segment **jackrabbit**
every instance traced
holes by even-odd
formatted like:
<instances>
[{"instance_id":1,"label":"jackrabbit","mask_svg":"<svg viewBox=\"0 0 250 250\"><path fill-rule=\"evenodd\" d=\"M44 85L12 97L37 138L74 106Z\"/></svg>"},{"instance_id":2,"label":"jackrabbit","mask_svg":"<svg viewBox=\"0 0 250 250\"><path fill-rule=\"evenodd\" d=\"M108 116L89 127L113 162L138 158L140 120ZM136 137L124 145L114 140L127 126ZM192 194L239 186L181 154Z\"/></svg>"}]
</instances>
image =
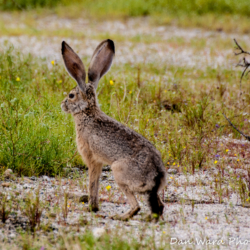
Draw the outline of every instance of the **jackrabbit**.
<instances>
[{"instance_id":1,"label":"jackrabbit","mask_svg":"<svg viewBox=\"0 0 250 250\"><path fill-rule=\"evenodd\" d=\"M153 214L162 215L164 206L158 194L165 184L166 171L161 159L161 155L151 143L141 135L110 117L100 110L97 99L96 91L100 78L110 69L115 52L115 47L112 40L108 39L101 42L97 47L93 54L88 72L88 84L85 83L86 75L84 66L80 58L66 42L62 41L62 54L66 68L69 73L77 83L76 87L70 91L69 95L64 100L61 104L62 110L73 115L75 123L77 148L88 168L89 174L89 210L95 212L99 210L98 205L98 198L99 178L104 164L110 164L116 182L127 198L131 208L127 213L115 217L120 219L125 220L137 214L140 209L139 205L135 197L135 192L147 194L149 205Z\"/></svg>"}]
</instances>

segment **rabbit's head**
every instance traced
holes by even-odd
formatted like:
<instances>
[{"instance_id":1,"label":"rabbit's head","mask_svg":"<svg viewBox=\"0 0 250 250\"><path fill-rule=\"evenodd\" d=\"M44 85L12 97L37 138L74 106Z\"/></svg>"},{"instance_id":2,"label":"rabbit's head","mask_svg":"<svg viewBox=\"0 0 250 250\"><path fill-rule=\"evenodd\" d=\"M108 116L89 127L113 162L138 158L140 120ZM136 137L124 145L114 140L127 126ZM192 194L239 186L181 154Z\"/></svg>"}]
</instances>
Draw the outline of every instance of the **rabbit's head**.
<instances>
[{"instance_id":1,"label":"rabbit's head","mask_svg":"<svg viewBox=\"0 0 250 250\"><path fill-rule=\"evenodd\" d=\"M85 68L80 58L66 42L62 41L62 55L64 60L65 66L67 70L73 79L77 82L77 86L73 89L72 89L68 95L61 104L61 109L65 112L73 114L84 113L88 114L92 113L97 106L96 95L96 90L98 83L100 79L109 69L112 63L113 58L115 53L115 49L113 41L108 39L100 43L97 47L93 54L89 68L88 73L88 84L85 83L86 75Z\"/></svg>"}]
</instances>

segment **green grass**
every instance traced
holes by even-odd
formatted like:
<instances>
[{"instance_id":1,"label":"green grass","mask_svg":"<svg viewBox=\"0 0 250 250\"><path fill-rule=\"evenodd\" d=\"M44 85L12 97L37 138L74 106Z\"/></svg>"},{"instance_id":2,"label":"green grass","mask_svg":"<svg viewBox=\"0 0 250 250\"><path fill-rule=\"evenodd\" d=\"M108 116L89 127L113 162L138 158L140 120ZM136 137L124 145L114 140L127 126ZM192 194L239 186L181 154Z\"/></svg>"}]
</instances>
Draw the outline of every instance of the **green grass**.
<instances>
[{"instance_id":1,"label":"green grass","mask_svg":"<svg viewBox=\"0 0 250 250\"><path fill-rule=\"evenodd\" d=\"M69 79L65 76L64 72L61 68L61 73L55 69L56 66L50 70L44 61L38 61L32 57L20 55L18 52L14 52L12 46L4 53L0 54L1 96L0 94L1 106L0 110L1 116L1 124L0 135L1 141L0 152L0 165L11 168L19 174L31 175L36 174L58 174L62 166L66 164L72 157L75 151L74 136L74 129L72 126L70 117L66 117L61 111L60 106L60 102L63 98L63 92L68 90Z\"/></svg>"},{"instance_id":2,"label":"green grass","mask_svg":"<svg viewBox=\"0 0 250 250\"><path fill-rule=\"evenodd\" d=\"M169 243L166 243L169 238L167 235L163 235L162 243L163 241L165 246L156 247L155 242L153 237L147 237L147 239L143 239L144 235L143 234L140 236L141 240L134 237L131 232L129 240L124 238L121 228L118 232L106 233L99 238L94 237L93 233L87 228L86 232L79 235L81 236L76 236L72 233L62 232L59 233L58 237L54 237L52 233L46 233L50 236L45 240L41 240L38 236L34 237L25 232L22 237L19 237L18 247L16 247L7 243L3 243L4 249L8 250L11 249L15 250L21 248L27 250L39 250L44 248L49 250L56 249L68 249L69 247L73 250L78 249L86 250L90 249L97 250L104 250L108 249L113 250L135 250L144 249L148 250L153 249L157 249L161 250L166 249L172 249ZM182 248L176 247L173 249L180 249ZM114 229L117 230L117 228Z\"/></svg>"},{"instance_id":3,"label":"green grass","mask_svg":"<svg viewBox=\"0 0 250 250\"><path fill-rule=\"evenodd\" d=\"M230 117L236 116L235 121L246 133L250 133L247 125L244 121L249 115L243 117L243 113L249 114L249 108L250 98L247 84L242 84L245 92L245 100L239 101L237 96L239 75L227 70L216 70L208 68L198 70L191 68L168 66L156 64L147 64L115 66L100 83L98 89L100 106L105 113L132 128L153 142L160 151L164 162L167 166L172 164L183 166L183 171L193 172L197 169L208 166L213 162L213 150L211 146L216 137L232 132L221 113L226 112ZM56 175L60 173L63 167L69 164L74 165L81 163L80 157L76 153L75 132L72 117L61 112L60 103L64 98L64 94L74 87L74 81L69 77L62 64L47 65L45 60L35 58L30 55L24 56L11 47L5 52L0 52L0 98L1 102L0 111L0 167L11 168L20 175L39 175L43 174ZM182 112L173 114L164 108L165 102L177 105ZM166 72L175 75L174 79L164 79ZM112 78L115 85L108 84ZM240 135L233 131L236 137ZM225 94L230 97L225 99ZM216 129L216 124L221 128ZM126 78L122 78L125 72Z\"/></svg>"}]
</instances>

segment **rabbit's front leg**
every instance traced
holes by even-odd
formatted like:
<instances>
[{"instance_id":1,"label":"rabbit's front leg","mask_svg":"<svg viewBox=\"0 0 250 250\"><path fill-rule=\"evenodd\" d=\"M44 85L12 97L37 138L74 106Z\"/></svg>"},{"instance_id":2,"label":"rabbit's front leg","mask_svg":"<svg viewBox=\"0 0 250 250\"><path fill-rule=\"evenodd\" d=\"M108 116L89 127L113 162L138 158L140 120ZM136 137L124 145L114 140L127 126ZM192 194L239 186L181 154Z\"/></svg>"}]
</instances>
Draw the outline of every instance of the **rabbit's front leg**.
<instances>
[{"instance_id":1,"label":"rabbit's front leg","mask_svg":"<svg viewBox=\"0 0 250 250\"><path fill-rule=\"evenodd\" d=\"M98 201L98 195L99 183L99 179L101 174L102 168L102 164L98 163L96 163L88 166L89 178L89 210L95 212L96 212L99 210Z\"/></svg>"}]
</instances>

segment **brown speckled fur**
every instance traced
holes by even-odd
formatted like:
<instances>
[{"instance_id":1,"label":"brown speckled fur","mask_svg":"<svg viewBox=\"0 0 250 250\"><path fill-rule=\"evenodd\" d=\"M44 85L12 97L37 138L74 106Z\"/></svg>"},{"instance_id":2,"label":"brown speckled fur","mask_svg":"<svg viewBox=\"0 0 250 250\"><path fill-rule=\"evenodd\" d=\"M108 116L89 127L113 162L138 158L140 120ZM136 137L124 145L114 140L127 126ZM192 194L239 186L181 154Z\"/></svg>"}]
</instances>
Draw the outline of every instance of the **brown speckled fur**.
<instances>
[{"instance_id":1,"label":"brown speckled fur","mask_svg":"<svg viewBox=\"0 0 250 250\"><path fill-rule=\"evenodd\" d=\"M62 44L62 53L66 68L71 76L76 80L78 86L73 89L61 104L62 110L73 115L75 123L77 137L76 138L78 150L88 167L89 173L89 206L91 211L98 211L98 195L99 179L103 164L110 164L116 182L127 197L131 208L128 212L119 217L121 219L128 219L137 213L140 209L139 205L134 194L136 192L147 194L151 212L161 215L164 207L158 193L164 187L166 172L160 154L156 149L149 141L139 134L103 113L99 107L96 96L96 90L99 80L109 69L115 52L114 43L109 39L102 42L95 51L90 64L89 73L89 83L85 85L85 69L80 59L74 51L64 42Z\"/></svg>"}]
</instances>

